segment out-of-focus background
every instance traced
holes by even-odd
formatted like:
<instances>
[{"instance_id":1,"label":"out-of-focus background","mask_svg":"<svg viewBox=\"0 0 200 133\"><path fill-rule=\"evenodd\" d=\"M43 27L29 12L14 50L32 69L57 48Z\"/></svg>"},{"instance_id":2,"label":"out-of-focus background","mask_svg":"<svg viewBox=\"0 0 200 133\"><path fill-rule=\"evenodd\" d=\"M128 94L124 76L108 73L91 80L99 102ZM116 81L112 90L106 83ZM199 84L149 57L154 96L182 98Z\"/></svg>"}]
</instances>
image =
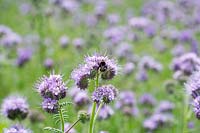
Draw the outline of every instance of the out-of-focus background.
<instances>
[{"instance_id":1,"label":"out-of-focus background","mask_svg":"<svg viewBox=\"0 0 200 133\"><path fill-rule=\"evenodd\" d=\"M152 132L162 133L169 132L177 133L184 132L184 127L188 128L188 131L194 133L199 131L199 121L196 119L191 107L187 123L183 120L185 117L184 109L186 105L184 99L185 90L184 83L187 78L198 65L199 56L200 26L200 0L108 0L20 0L0 0L0 105L3 101L3 99L12 94L21 95L27 98L30 109L39 112L43 120L32 122L29 117L23 122L26 127L30 129L35 133L42 133L45 126L49 126L58 127L53 120L51 115L44 112L41 107L42 98L36 93L34 85L42 75L51 73L52 72L62 74L65 81L68 81L67 87L69 88L66 99L73 102L74 99L70 95L70 91L74 84L70 77L72 70L82 63L85 56L97 53L106 54L117 60L120 67L120 72L113 80L105 83L111 83L119 89L119 98L109 106L114 111L103 119L98 121L95 127L96 132L101 131L107 131L110 133L139 133L148 132L150 126L155 126L150 122L144 122L154 115L159 108L167 108L168 114L161 118L155 115L161 122ZM123 92L128 91L133 93L134 98L131 100L134 104L128 110L117 107L116 103L123 99ZM77 112L79 108L72 105L67 107L68 112L70 116L68 122L71 123L77 118ZM14 123L2 115L0 115L0 132ZM74 129L79 133L87 133L88 123L84 124L78 124ZM151 103L148 107L145 104L145 100ZM149 97L145 99L144 94L150 95ZM82 107L87 110L89 105ZM87 97L91 98L90 93Z\"/></svg>"}]
</instances>

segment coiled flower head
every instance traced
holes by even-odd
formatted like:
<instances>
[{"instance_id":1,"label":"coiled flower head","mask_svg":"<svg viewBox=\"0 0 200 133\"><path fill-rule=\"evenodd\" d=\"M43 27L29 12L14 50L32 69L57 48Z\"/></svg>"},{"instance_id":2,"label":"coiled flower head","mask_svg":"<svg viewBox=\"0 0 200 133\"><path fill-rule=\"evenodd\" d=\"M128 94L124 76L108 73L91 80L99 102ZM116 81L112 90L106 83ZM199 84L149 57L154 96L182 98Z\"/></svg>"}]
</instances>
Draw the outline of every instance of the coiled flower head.
<instances>
[{"instance_id":1,"label":"coiled flower head","mask_svg":"<svg viewBox=\"0 0 200 133\"><path fill-rule=\"evenodd\" d=\"M17 119L22 120L26 118L28 114L28 110L29 106L27 102L23 97L17 96L10 96L6 98L5 98L2 105L2 110L1 110L3 115L7 117L12 120L13 120Z\"/></svg>"},{"instance_id":2,"label":"coiled flower head","mask_svg":"<svg viewBox=\"0 0 200 133\"><path fill-rule=\"evenodd\" d=\"M98 103L102 102L107 104L114 100L115 99L117 95L117 91L114 86L110 85L103 85L105 86L98 87L94 92L92 96L93 101L97 103Z\"/></svg>"},{"instance_id":3,"label":"coiled flower head","mask_svg":"<svg viewBox=\"0 0 200 133\"><path fill-rule=\"evenodd\" d=\"M53 114L58 113L58 102L59 101L55 100L49 98L45 98L47 99L44 99L42 103L42 107L46 112L51 113L55 113Z\"/></svg>"},{"instance_id":4,"label":"coiled flower head","mask_svg":"<svg viewBox=\"0 0 200 133\"><path fill-rule=\"evenodd\" d=\"M196 71L198 72L194 72L190 77L185 85L186 90L190 96L191 95L194 99L197 98L199 95L200 97L200 71Z\"/></svg>"},{"instance_id":5,"label":"coiled flower head","mask_svg":"<svg viewBox=\"0 0 200 133\"><path fill-rule=\"evenodd\" d=\"M200 119L200 96L198 96L198 97L194 99L192 103L193 107L193 109L195 113L197 119Z\"/></svg>"},{"instance_id":6,"label":"coiled flower head","mask_svg":"<svg viewBox=\"0 0 200 133\"><path fill-rule=\"evenodd\" d=\"M78 88L82 89L86 89L88 87L89 81L90 79L94 79L97 75L97 73L100 75L103 80L107 80L111 79L116 75L118 70L118 66L117 66L115 61L111 59L110 60L107 56L103 56L95 54L96 55L86 57L84 61L84 64L80 65L77 69L73 70L71 74L71 78L75 81L75 85L76 84Z\"/></svg>"},{"instance_id":7,"label":"coiled flower head","mask_svg":"<svg viewBox=\"0 0 200 133\"><path fill-rule=\"evenodd\" d=\"M4 133L32 133L32 131L28 129L26 129L21 125L14 125L9 128L7 129L4 129Z\"/></svg>"},{"instance_id":8,"label":"coiled flower head","mask_svg":"<svg viewBox=\"0 0 200 133\"><path fill-rule=\"evenodd\" d=\"M58 100L64 98L66 96L66 92L67 88L65 84L62 79L62 76L60 75L51 74L49 77L45 76L44 76L36 86L37 91L38 91L43 98L49 98Z\"/></svg>"},{"instance_id":9,"label":"coiled flower head","mask_svg":"<svg viewBox=\"0 0 200 133\"><path fill-rule=\"evenodd\" d=\"M113 59L109 59L107 56L103 56L95 54L94 56L89 56L85 58L85 62L88 64L93 65L93 69L95 70L99 70L101 73L101 78L105 80L107 80L111 79L117 74L117 70L118 68L115 61Z\"/></svg>"}]
</instances>

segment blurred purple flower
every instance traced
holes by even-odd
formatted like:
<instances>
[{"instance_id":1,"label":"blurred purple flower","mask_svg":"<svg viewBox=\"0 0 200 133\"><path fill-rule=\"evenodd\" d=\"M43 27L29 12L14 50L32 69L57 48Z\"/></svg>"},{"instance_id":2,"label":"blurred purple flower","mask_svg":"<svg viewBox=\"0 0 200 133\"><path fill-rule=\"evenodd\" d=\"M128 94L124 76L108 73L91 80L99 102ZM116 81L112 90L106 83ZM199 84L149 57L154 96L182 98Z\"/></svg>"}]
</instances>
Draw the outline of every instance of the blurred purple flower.
<instances>
[{"instance_id":1,"label":"blurred purple flower","mask_svg":"<svg viewBox=\"0 0 200 133\"><path fill-rule=\"evenodd\" d=\"M25 119L27 117L29 110L29 106L25 98L18 96L10 96L6 98L3 101L1 109L3 115L7 117L12 120L18 119L21 120Z\"/></svg>"},{"instance_id":2,"label":"blurred purple flower","mask_svg":"<svg viewBox=\"0 0 200 133\"><path fill-rule=\"evenodd\" d=\"M108 105L104 105L100 110L98 116L99 119L102 120L107 119L114 114L114 113L113 109L109 106Z\"/></svg>"},{"instance_id":3,"label":"blurred purple flower","mask_svg":"<svg viewBox=\"0 0 200 133\"><path fill-rule=\"evenodd\" d=\"M151 94L147 93L144 94L140 97L139 102L140 104L145 105L154 106L156 104L156 100Z\"/></svg>"},{"instance_id":4,"label":"blurred purple flower","mask_svg":"<svg viewBox=\"0 0 200 133\"><path fill-rule=\"evenodd\" d=\"M7 129L4 129L3 133L31 133L33 132L29 129L25 129L22 125L14 125L9 128Z\"/></svg>"},{"instance_id":5,"label":"blurred purple flower","mask_svg":"<svg viewBox=\"0 0 200 133\"><path fill-rule=\"evenodd\" d=\"M44 66L46 69L50 69L53 68L54 64L54 62L51 58L47 58L44 62Z\"/></svg>"},{"instance_id":6,"label":"blurred purple flower","mask_svg":"<svg viewBox=\"0 0 200 133\"><path fill-rule=\"evenodd\" d=\"M22 49L18 49L17 54L18 56L16 62L17 66L21 67L27 62L31 59L32 55L32 50L25 48L20 48Z\"/></svg>"}]
</instances>

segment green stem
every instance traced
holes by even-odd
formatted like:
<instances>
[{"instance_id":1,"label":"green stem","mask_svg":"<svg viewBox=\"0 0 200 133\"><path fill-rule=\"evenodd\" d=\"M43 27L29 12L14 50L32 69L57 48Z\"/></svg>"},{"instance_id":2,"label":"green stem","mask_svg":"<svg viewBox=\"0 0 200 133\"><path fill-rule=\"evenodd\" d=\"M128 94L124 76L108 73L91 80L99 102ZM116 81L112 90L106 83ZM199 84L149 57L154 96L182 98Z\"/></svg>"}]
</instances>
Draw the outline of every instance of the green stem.
<instances>
[{"instance_id":1,"label":"green stem","mask_svg":"<svg viewBox=\"0 0 200 133\"><path fill-rule=\"evenodd\" d=\"M184 116L183 117L183 132L187 132L186 133L188 132L188 126L187 128L188 123L188 119L189 115L190 111L189 113L189 109L188 104L189 106L188 102L189 98L188 100L188 95L186 94L184 94L184 105L183 112Z\"/></svg>"},{"instance_id":2,"label":"green stem","mask_svg":"<svg viewBox=\"0 0 200 133\"><path fill-rule=\"evenodd\" d=\"M103 102L101 102L98 108L94 117L94 125L95 123L95 122L98 116L99 112L101 109L103 105Z\"/></svg>"},{"instance_id":3,"label":"green stem","mask_svg":"<svg viewBox=\"0 0 200 133\"><path fill-rule=\"evenodd\" d=\"M61 129L64 133L64 120L63 115L62 108L59 104L59 111L61 123Z\"/></svg>"},{"instance_id":4,"label":"green stem","mask_svg":"<svg viewBox=\"0 0 200 133\"><path fill-rule=\"evenodd\" d=\"M65 133L68 133L80 120L79 118L78 120L74 122L71 126Z\"/></svg>"},{"instance_id":5,"label":"green stem","mask_svg":"<svg viewBox=\"0 0 200 133\"><path fill-rule=\"evenodd\" d=\"M92 111L90 121L89 133L93 133L94 127L94 120L96 107L96 102L94 102L92 107Z\"/></svg>"},{"instance_id":6,"label":"green stem","mask_svg":"<svg viewBox=\"0 0 200 133\"><path fill-rule=\"evenodd\" d=\"M97 105L95 101L92 106L92 110L90 118L90 124L89 129L89 133L93 133L94 131L94 122L96 107ZM97 71L97 73L95 85L95 89L98 88L99 82L99 71Z\"/></svg>"}]
</instances>

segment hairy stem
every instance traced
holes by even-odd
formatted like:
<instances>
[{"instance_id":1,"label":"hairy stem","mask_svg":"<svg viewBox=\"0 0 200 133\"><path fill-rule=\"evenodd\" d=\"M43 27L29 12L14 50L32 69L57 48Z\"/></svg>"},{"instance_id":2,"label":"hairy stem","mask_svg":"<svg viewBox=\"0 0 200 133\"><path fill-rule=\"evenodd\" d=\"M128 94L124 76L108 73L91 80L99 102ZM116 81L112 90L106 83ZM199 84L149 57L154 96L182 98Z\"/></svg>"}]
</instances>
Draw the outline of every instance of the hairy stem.
<instances>
[{"instance_id":1,"label":"hairy stem","mask_svg":"<svg viewBox=\"0 0 200 133\"><path fill-rule=\"evenodd\" d=\"M103 103L102 101L99 105L99 106L94 117L94 125L95 123L95 122L98 116L99 112L101 109L103 105Z\"/></svg>"},{"instance_id":2,"label":"hairy stem","mask_svg":"<svg viewBox=\"0 0 200 133\"><path fill-rule=\"evenodd\" d=\"M89 133L93 133L94 131L94 120L95 116L96 106L97 105L95 101L92 106L92 110L90 118L90 124L89 129ZM97 73L95 85L95 89L98 88L99 82L99 71L97 71Z\"/></svg>"},{"instance_id":3,"label":"hairy stem","mask_svg":"<svg viewBox=\"0 0 200 133\"><path fill-rule=\"evenodd\" d=\"M75 121L71 126L65 133L69 133L68 132L81 120L79 119Z\"/></svg>"},{"instance_id":4,"label":"hairy stem","mask_svg":"<svg viewBox=\"0 0 200 133\"><path fill-rule=\"evenodd\" d=\"M61 124L61 129L64 133L64 120L63 115L62 108L59 104L59 112Z\"/></svg>"},{"instance_id":5,"label":"hairy stem","mask_svg":"<svg viewBox=\"0 0 200 133\"><path fill-rule=\"evenodd\" d=\"M96 108L96 102L94 102L92 107L92 111L90 119L90 122L89 133L93 133L94 127L94 120Z\"/></svg>"}]
</instances>

